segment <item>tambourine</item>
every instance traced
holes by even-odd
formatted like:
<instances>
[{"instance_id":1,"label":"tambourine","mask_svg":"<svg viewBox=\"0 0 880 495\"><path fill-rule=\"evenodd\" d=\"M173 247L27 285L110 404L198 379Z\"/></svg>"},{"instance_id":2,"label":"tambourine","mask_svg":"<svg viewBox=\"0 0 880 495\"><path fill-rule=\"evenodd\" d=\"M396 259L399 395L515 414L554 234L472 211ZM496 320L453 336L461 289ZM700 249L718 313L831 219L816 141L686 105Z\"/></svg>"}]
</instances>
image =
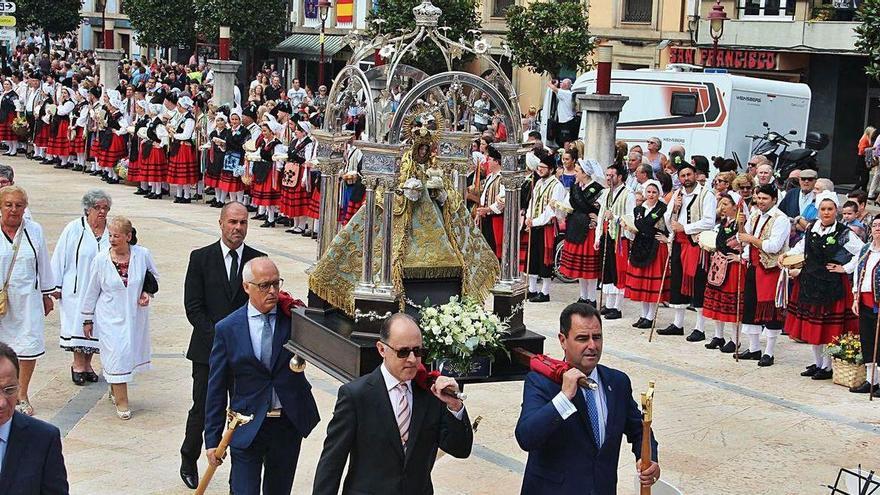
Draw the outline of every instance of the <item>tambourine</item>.
<instances>
[{"instance_id":1,"label":"tambourine","mask_svg":"<svg viewBox=\"0 0 880 495\"><path fill-rule=\"evenodd\" d=\"M634 218L628 215L620 216L620 222L627 230L632 231L636 231L637 229L634 222Z\"/></svg>"},{"instance_id":2,"label":"tambourine","mask_svg":"<svg viewBox=\"0 0 880 495\"><path fill-rule=\"evenodd\" d=\"M698 236L698 244L701 249L707 252L716 252L717 232L713 231L702 231Z\"/></svg>"},{"instance_id":3,"label":"tambourine","mask_svg":"<svg viewBox=\"0 0 880 495\"><path fill-rule=\"evenodd\" d=\"M781 263L784 268L790 269L799 269L804 267L805 261L805 254L794 254L792 255L786 255L782 258Z\"/></svg>"},{"instance_id":4,"label":"tambourine","mask_svg":"<svg viewBox=\"0 0 880 495\"><path fill-rule=\"evenodd\" d=\"M256 150L256 141L257 140L253 139L244 143L243 147L244 151L249 152L255 152Z\"/></svg>"}]
</instances>

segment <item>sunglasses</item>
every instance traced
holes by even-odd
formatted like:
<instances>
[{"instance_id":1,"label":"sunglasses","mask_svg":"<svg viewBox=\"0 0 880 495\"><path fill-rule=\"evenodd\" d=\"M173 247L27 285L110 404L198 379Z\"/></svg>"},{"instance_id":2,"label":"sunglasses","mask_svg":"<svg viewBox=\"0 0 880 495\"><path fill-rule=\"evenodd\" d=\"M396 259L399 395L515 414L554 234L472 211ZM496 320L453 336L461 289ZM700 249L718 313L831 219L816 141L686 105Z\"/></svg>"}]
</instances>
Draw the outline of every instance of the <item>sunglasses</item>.
<instances>
[{"instance_id":1,"label":"sunglasses","mask_svg":"<svg viewBox=\"0 0 880 495\"><path fill-rule=\"evenodd\" d=\"M423 356L425 352L424 348L420 347L406 348L402 348L398 349L383 341L380 341L386 346L394 351L395 351L397 357L401 359L405 359L409 357L411 352L415 357L419 358Z\"/></svg>"}]
</instances>

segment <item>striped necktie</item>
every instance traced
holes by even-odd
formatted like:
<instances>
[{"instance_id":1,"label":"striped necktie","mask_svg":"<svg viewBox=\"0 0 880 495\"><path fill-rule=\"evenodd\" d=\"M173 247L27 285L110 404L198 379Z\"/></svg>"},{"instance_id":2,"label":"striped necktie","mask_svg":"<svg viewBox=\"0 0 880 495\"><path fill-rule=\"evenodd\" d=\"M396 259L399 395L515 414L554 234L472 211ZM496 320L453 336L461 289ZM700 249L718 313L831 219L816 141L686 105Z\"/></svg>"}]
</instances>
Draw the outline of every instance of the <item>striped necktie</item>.
<instances>
[{"instance_id":1,"label":"striped necktie","mask_svg":"<svg viewBox=\"0 0 880 495\"><path fill-rule=\"evenodd\" d=\"M396 387L399 392L397 419L396 417L400 436L404 451L405 453L409 430L411 414L407 397L408 387L405 382L401 382Z\"/></svg>"}]
</instances>

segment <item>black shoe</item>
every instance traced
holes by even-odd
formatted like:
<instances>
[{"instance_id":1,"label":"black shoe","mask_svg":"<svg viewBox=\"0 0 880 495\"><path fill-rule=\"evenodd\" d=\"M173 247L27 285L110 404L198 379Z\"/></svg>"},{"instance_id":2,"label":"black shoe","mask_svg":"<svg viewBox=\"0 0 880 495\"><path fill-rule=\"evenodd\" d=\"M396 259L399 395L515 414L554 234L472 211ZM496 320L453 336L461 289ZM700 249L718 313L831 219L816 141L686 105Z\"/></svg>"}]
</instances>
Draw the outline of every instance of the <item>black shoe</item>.
<instances>
[{"instance_id":1,"label":"black shoe","mask_svg":"<svg viewBox=\"0 0 880 495\"><path fill-rule=\"evenodd\" d=\"M75 165L72 170L78 172L82 172L84 169L85 168L81 165Z\"/></svg>"},{"instance_id":2,"label":"black shoe","mask_svg":"<svg viewBox=\"0 0 880 495\"><path fill-rule=\"evenodd\" d=\"M267 214L258 214L251 218L253 220L267 220Z\"/></svg>"},{"instance_id":3,"label":"black shoe","mask_svg":"<svg viewBox=\"0 0 880 495\"><path fill-rule=\"evenodd\" d=\"M207 195L215 195L216 193L214 188L206 188L203 192Z\"/></svg>"},{"instance_id":4,"label":"black shoe","mask_svg":"<svg viewBox=\"0 0 880 495\"><path fill-rule=\"evenodd\" d=\"M641 328L640 324L641 325L642 325L646 319L644 317L640 317L637 321L631 324L632 327L635 328Z\"/></svg>"},{"instance_id":5,"label":"black shoe","mask_svg":"<svg viewBox=\"0 0 880 495\"><path fill-rule=\"evenodd\" d=\"M200 201L203 199L203 195L197 193L193 195L191 199L196 201Z\"/></svg>"},{"instance_id":6,"label":"black shoe","mask_svg":"<svg viewBox=\"0 0 880 495\"><path fill-rule=\"evenodd\" d=\"M259 227L264 228L273 228L275 227L275 223L274 221L270 222L267 220L260 224Z\"/></svg>"},{"instance_id":7,"label":"black shoe","mask_svg":"<svg viewBox=\"0 0 880 495\"><path fill-rule=\"evenodd\" d=\"M734 341L730 340L721 347L720 350L721 353L729 354L733 354L737 349L737 347Z\"/></svg>"},{"instance_id":8,"label":"black shoe","mask_svg":"<svg viewBox=\"0 0 880 495\"><path fill-rule=\"evenodd\" d=\"M313 231L311 235L311 237L314 241L315 240L318 238L318 233Z\"/></svg>"},{"instance_id":9,"label":"black shoe","mask_svg":"<svg viewBox=\"0 0 880 495\"><path fill-rule=\"evenodd\" d=\"M116 178L107 178L106 181L108 184L115 185L120 183L120 179Z\"/></svg>"},{"instance_id":10,"label":"black shoe","mask_svg":"<svg viewBox=\"0 0 880 495\"><path fill-rule=\"evenodd\" d=\"M689 342L695 342L704 341L706 338L705 333L699 330L694 329L690 335L685 339Z\"/></svg>"},{"instance_id":11,"label":"black shoe","mask_svg":"<svg viewBox=\"0 0 880 495\"><path fill-rule=\"evenodd\" d=\"M310 237L312 236L312 232L310 230L306 230L301 233L301 235L304 237Z\"/></svg>"},{"instance_id":12,"label":"black shoe","mask_svg":"<svg viewBox=\"0 0 880 495\"><path fill-rule=\"evenodd\" d=\"M609 310L610 309L605 306L601 306L603 307L599 310L599 312L602 316L606 315Z\"/></svg>"},{"instance_id":13,"label":"black shoe","mask_svg":"<svg viewBox=\"0 0 880 495\"><path fill-rule=\"evenodd\" d=\"M737 355L738 360L755 360L757 361L761 359L761 351L755 351L751 352L747 350L742 352Z\"/></svg>"},{"instance_id":14,"label":"black shoe","mask_svg":"<svg viewBox=\"0 0 880 495\"><path fill-rule=\"evenodd\" d=\"M529 302L537 303L548 302L550 301L550 297L548 294L544 294L539 292L537 295L529 299Z\"/></svg>"},{"instance_id":15,"label":"black shoe","mask_svg":"<svg viewBox=\"0 0 880 495\"><path fill-rule=\"evenodd\" d=\"M649 329L654 325L654 321L644 318L641 324L635 328L644 329Z\"/></svg>"},{"instance_id":16,"label":"black shoe","mask_svg":"<svg viewBox=\"0 0 880 495\"><path fill-rule=\"evenodd\" d=\"M75 372L71 366L71 378L74 384L80 386L86 385L85 384L85 379L82 372Z\"/></svg>"},{"instance_id":17,"label":"black shoe","mask_svg":"<svg viewBox=\"0 0 880 495\"><path fill-rule=\"evenodd\" d=\"M771 355L763 354L758 362L758 366L763 367L768 367L773 365L774 363L774 356L769 356Z\"/></svg>"},{"instance_id":18,"label":"black shoe","mask_svg":"<svg viewBox=\"0 0 880 495\"><path fill-rule=\"evenodd\" d=\"M610 310L609 308L604 316L605 321L606 320L614 320L621 319L623 314L619 311L621 310L611 308Z\"/></svg>"},{"instance_id":19,"label":"black shoe","mask_svg":"<svg viewBox=\"0 0 880 495\"><path fill-rule=\"evenodd\" d=\"M248 205L247 204L246 209L249 213L253 213L258 211L258 207L252 205Z\"/></svg>"},{"instance_id":20,"label":"black shoe","mask_svg":"<svg viewBox=\"0 0 880 495\"><path fill-rule=\"evenodd\" d=\"M196 462L188 459L183 459L180 468L180 475L185 485L189 488L194 490L198 487L199 481L198 468Z\"/></svg>"},{"instance_id":21,"label":"black shoe","mask_svg":"<svg viewBox=\"0 0 880 495\"><path fill-rule=\"evenodd\" d=\"M63 165L59 163L57 164L55 164L53 168L58 169L63 169L67 168L67 164Z\"/></svg>"},{"instance_id":22,"label":"black shoe","mask_svg":"<svg viewBox=\"0 0 880 495\"><path fill-rule=\"evenodd\" d=\"M211 206L214 208L222 208L224 207L224 203L217 201L215 201Z\"/></svg>"},{"instance_id":23,"label":"black shoe","mask_svg":"<svg viewBox=\"0 0 880 495\"><path fill-rule=\"evenodd\" d=\"M659 335L680 335L678 336L684 335L684 331L683 327L679 327L674 325L675 324L670 324L669 326L663 329L658 330L657 333Z\"/></svg>"},{"instance_id":24,"label":"black shoe","mask_svg":"<svg viewBox=\"0 0 880 495\"><path fill-rule=\"evenodd\" d=\"M849 392L854 393L860 393L860 394L876 392L880 387L877 385L872 385L866 381L860 385L855 387L849 387Z\"/></svg>"},{"instance_id":25,"label":"black shoe","mask_svg":"<svg viewBox=\"0 0 880 495\"><path fill-rule=\"evenodd\" d=\"M99 378L97 374L93 371L88 371L83 373L83 376L87 382L95 383L98 382Z\"/></svg>"},{"instance_id":26,"label":"black shoe","mask_svg":"<svg viewBox=\"0 0 880 495\"><path fill-rule=\"evenodd\" d=\"M289 227L291 226L291 220L287 217L280 217L276 219L276 223L279 225Z\"/></svg>"},{"instance_id":27,"label":"black shoe","mask_svg":"<svg viewBox=\"0 0 880 495\"><path fill-rule=\"evenodd\" d=\"M147 196L149 199L160 200L164 197L163 196L162 194L152 194L152 196Z\"/></svg>"},{"instance_id":28,"label":"black shoe","mask_svg":"<svg viewBox=\"0 0 880 495\"><path fill-rule=\"evenodd\" d=\"M526 299L529 300L535 297L540 293L537 292L527 291Z\"/></svg>"},{"instance_id":29,"label":"black shoe","mask_svg":"<svg viewBox=\"0 0 880 495\"><path fill-rule=\"evenodd\" d=\"M143 196L148 194L148 191L144 189L140 188L139 188L132 194L136 195Z\"/></svg>"},{"instance_id":30,"label":"black shoe","mask_svg":"<svg viewBox=\"0 0 880 495\"><path fill-rule=\"evenodd\" d=\"M287 229L286 228L285 233L294 234L298 234L302 232L297 232L297 230L292 228L291 229Z\"/></svg>"},{"instance_id":31,"label":"black shoe","mask_svg":"<svg viewBox=\"0 0 880 495\"><path fill-rule=\"evenodd\" d=\"M149 192L144 195L144 198L149 199L155 199L156 195L154 193L150 192Z\"/></svg>"},{"instance_id":32,"label":"black shoe","mask_svg":"<svg viewBox=\"0 0 880 495\"><path fill-rule=\"evenodd\" d=\"M695 312L696 310L696 308L692 305L688 305L686 308L686 310Z\"/></svg>"},{"instance_id":33,"label":"black shoe","mask_svg":"<svg viewBox=\"0 0 880 495\"><path fill-rule=\"evenodd\" d=\"M811 377L815 375L818 370L816 365L813 364L806 367L804 371L800 373L801 376L806 377Z\"/></svg>"},{"instance_id":34,"label":"black shoe","mask_svg":"<svg viewBox=\"0 0 880 495\"><path fill-rule=\"evenodd\" d=\"M722 349L726 344L725 339L718 337L713 337L710 341L704 345L704 348L713 350L716 349Z\"/></svg>"},{"instance_id":35,"label":"black shoe","mask_svg":"<svg viewBox=\"0 0 880 495\"><path fill-rule=\"evenodd\" d=\"M812 376L812 380L827 380L833 378L833 371L823 368L816 371L814 375Z\"/></svg>"},{"instance_id":36,"label":"black shoe","mask_svg":"<svg viewBox=\"0 0 880 495\"><path fill-rule=\"evenodd\" d=\"M183 198L181 197L175 197L173 203L177 204L182 203Z\"/></svg>"},{"instance_id":37,"label":"black shoe","mask_svg":"<svg viewBox=\"0 0 880 495\"><path fill-rule=\"evenodd\" d=\"M872 393L873 397L875 397L880 398L880 389L879 389L877 390L876 390Z\"/></svg>"},{"instance_id":38,"label":"black shoe","mask_svg":"<svg viewBox=\"0 0 880 495\"><path fill-rule=\"evenodd\" d=\"M192 200L193 199L187 198L181 198L180 204L190 204Z\"/></svg>"}]
</instances>

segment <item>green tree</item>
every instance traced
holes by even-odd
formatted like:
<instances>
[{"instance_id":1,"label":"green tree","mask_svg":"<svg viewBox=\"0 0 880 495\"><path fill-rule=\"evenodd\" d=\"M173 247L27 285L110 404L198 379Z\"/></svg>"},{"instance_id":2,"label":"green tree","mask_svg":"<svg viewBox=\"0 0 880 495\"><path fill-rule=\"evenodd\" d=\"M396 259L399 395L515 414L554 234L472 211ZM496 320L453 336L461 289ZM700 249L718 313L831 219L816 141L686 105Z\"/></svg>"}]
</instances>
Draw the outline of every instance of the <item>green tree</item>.
<instances>
[{"instance_id":1,"label":"green tree","mask_svg":"<svg viewBox=\"0 0 880 495\"><path fill-rule=\"evenodd\" d=\"M195 43L195 17L193 5L193 0L124 0L126 10L132 26L137 33L137 42L142 45L153 45L166 48L180 45L191 46Z\"/></svg>"},{"instance_id":2,"label":"green tree","mask_svg":"<svg viewBox=\"0 0 880 495\"><path fill-rule=\"evenodd\" d=\"M17 25L29 29L42 29L45 39L44 47L48 50L50 34L63 34L71 32L77 29L82 21L80 17L81 0L18 0L16 4L17 8L14 15L17 19Z\"/></svg>"},{"instance_id":3,"label":"green tree","mask_svg":"<svg viewBox=\"0 0 880 495\"><path fill-rule=\"evenodd\" d=\"M471 39L468 30L480 30L480 18L477 12L480 0L432 0L433 4L442 10L442 14L439 19L439 25L451 28L440 32L448 38L456 41L462 38ZM421 4L422 0L378 0L378 9L368 15L368 22L377 19L382 19L386 22L380 25L371 22L371 35L377 34L379 29L384 33L390 36L396 36L401 34L400 30L411 31L416 26L412 9L417 5ZM429 39L419 45L419 51L414 59L404 60L404 63L420 68L429 74L435 74L446 70L445 62L436 45ZM471 57L466 56L455 61L456 65L468 61Z\"/></svg>"},{"instance_id":4,"label":"green tree","mask_svg":"<svg viewBox=\"0 0 880 495\"><path fill-rule=\"evenodd\" d=\"M263 48L271 48L281 41L285 30L285 2L278 0L194 0L195 15L198 21L198 32L207 40L217 40L219 35L219 26L229 26L231 33L231 44L240 49Z\"/></svg>"},{"instance_id":5,"label":"green tree","mask_svg":"<svg viewBox=\"0 0 880 495\"><path fill-rule=\"evenodd\" d=\"M512 53L512 61L514 65L525 66L535 73L546 73L556 76L564 69L586 71L590 69L589 56L594 48L594 43L588 29L588 8L582 2L534 2L527 7L513 6L507 10L506 17L509 31L507 41Z\"/></svg>"},{"instance_id":6,"label":"green tree","mask_svg":"<svg viewBox=\"0 0 880 495\"><path fill-rule=\"evenodd\" d=\"M865 68L866 74L876 79L880 80L880 0L863 0L856 14L856 19L860 24L855 27L856 37L855 45L859 52L868 56L868 61Z\"/></svg>"}]
</instances>

